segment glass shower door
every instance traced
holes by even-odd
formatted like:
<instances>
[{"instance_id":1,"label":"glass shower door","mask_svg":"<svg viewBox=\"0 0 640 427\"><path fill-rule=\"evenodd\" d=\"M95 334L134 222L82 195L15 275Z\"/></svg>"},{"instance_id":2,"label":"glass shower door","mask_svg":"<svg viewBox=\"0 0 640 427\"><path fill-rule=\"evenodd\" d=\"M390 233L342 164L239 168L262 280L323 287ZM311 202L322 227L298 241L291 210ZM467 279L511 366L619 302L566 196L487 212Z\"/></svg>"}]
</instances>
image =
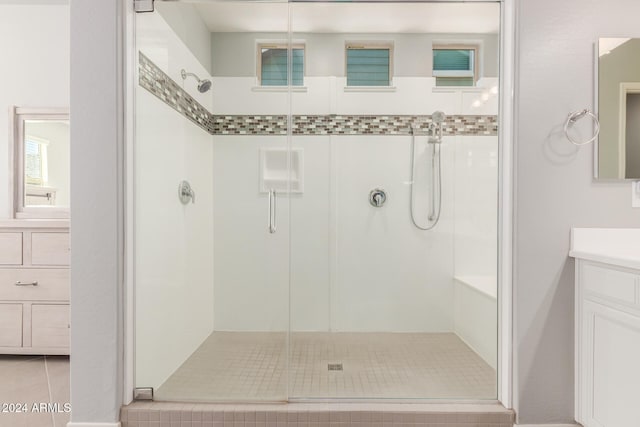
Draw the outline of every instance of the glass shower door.
<instances>
[{"instance_id":1,"label":"glass shower door","mask_svg":"<svg viewBox=\"0 0 640 427\"><path fill-rule=\"evenodd\" d=\"M497 328L496 279L497 264L497 109L500 8L499 2L398 2L293 2L290 7L291 42L304 50L304 72L300 89L292 92L293 151L304 155L304 190L291 198L291 294L289 395L291 399L496 399Z\"/></svg>"},{"instance_id":2,"label":"glass shower door","mask_svg":"<svg viewBox=\"0 0 640 427\"><path fill-rule=\"evenodd\" d=\"M289 297L289 122L287 4L275 2L156 2L156 12L136 15L136 98L135 173L135 387L154 389L154 400L187 401L283 401L287 399L287 361Z\"/></svg>"}]
</instances>

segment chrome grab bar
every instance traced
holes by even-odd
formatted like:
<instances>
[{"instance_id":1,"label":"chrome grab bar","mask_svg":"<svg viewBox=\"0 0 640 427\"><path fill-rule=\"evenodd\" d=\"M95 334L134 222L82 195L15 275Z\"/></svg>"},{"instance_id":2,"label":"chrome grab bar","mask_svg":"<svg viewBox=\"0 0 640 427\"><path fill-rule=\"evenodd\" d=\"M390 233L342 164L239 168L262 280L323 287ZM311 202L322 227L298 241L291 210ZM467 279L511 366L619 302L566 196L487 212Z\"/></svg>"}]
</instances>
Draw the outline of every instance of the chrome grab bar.
<instances>
[{"instance_id":1,"label":"chrome grab bar","mask_svg":"<svg viewBox=\"0 0 640 427\"><path fill-rule=\"evenodd\" d=\"M35 281L28 283L24 283L20 281L16 281L18 282L15 282L15 286L38 286L38 282L36 281Z\"/></svg>"},{"instance_id":2,"label":"chrome grab bar","mask_svg":"<svg viewBox=\"0 0 640 427\"><path fill-rule=\"evenodd\" d=\"M276 189L269 189L269 201L268 224L268 228L270 233L272 234L276 232Z\"/></svg>"}]
</instances>

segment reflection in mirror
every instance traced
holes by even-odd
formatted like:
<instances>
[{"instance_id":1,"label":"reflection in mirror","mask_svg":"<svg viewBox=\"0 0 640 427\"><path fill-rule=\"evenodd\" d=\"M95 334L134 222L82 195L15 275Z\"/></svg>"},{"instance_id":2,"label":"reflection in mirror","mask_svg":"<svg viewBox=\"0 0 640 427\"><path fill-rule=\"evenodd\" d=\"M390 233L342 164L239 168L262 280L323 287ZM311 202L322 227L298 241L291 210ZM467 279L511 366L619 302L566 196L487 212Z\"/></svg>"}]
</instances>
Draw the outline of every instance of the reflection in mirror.
<instances>
[{"instance_id":1,"label":"reflection in mirror","mask_svg":"<svg viewBox=\"0 0 640 427\"><path fill-rule=\"evenodd\" d=\"M600 179L640 179L640 39L624 38L600 38L599 42L598 57L598 113L601 127L597 155L597 166L596 177Z\"/></svg>"},{"instance_id":2,"label":"reflection in mirror","mask_svg":"<svg viewBox=\"0 0 640 427\"><path fill-rule=\"evenodd\" d=\"M14 188L13 207L16 218L67 218L69 214L70 166L70 135L68 109L38 109L16 108L13 111L14 132L13 143Z\"/></svg>"},{"instance_id":3,"label":"reflection in mirror","mask_svg":"<svg viewBox=\"0 0 640 427\"><path fill-rule=\"evenodd\" d=\"M69 120L24 120L24 129L23 149L24 155L24 206L50 206L69 207Z\"/></svg>"}]
</instances>

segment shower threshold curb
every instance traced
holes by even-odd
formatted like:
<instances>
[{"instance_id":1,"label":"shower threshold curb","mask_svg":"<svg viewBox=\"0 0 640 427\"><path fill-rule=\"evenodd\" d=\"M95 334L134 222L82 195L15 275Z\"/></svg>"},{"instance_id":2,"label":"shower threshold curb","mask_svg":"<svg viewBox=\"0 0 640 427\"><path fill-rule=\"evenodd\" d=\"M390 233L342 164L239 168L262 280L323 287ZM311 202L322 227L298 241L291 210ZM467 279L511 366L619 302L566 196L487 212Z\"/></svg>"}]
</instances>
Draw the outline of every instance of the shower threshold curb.
<instances>
[{"instance_id":1,"label":"shower threshold curb","mask_svg":"<svg viewBox=\"0 0 640 427\"><path fill-rule=\"evenodd\" d=\"M122 427L291 427L344 427L349 426L370 427L420 427L513 427L515 418L514 412L497 403L475 404L455 403L305 403L224 404L196 403L148 402L137 401L121 408Z\"/></svg>"}]
</instances>

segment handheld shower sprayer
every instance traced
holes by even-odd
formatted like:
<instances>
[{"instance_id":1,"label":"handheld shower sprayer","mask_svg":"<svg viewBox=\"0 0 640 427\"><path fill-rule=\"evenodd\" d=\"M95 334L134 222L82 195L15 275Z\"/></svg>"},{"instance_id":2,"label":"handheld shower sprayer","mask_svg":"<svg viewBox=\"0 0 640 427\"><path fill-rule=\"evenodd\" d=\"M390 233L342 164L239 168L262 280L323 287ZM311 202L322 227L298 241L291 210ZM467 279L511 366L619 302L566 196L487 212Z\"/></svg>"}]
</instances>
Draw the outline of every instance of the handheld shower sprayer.
<instances>
[{"instance_id":1,"label":"handheld shower sprayer","mask_svg":"<svg viewBox=\"0 0 640 427\"><path fill-rule=\"evenodd\" d=\"M443 134L443 123L446 117L443 111L436 111L431 115L432 122L429 127L430 132L431 134L428 141L430 143L441 143Z\"/></svg>"},{"instance_id":2,"label":"handheld shower sprayer","mask_svg":"<svg viewBox=\"0 0 640 427\"><path fill-rule=\"evenodd\" d=\"M185 71L187 70L182 69L181 72L181 76L184 81L188 76L192 76L193 77L198 81L197 88L200 93L204 93L208 91L211 87L212 85L211 81L207 79L201 80L196 74L188 72Z\"/></svg>"},{"instance_id":3,"label":"handheld shower sprayer","mask_svg":"<svg viewBox=\"0 0 640 427\"><path fill-rule=\"evenodd\" d=\"M415 227L421 230L431 230L436 226L440 218L442 203L442 186L441 155L440 146L442 142L443 132L443 123L446 117L442 111L435 111L431 117L431 122L428 127L428 144L430 147L430 198L429 211L427 215L427 225L423 226L419 224L414 215L415 179L416 157L415 148L416 144L415 139L415 133L411 126L411 181L410 212L412 221Z\"/></svg>"}]
</instances>

